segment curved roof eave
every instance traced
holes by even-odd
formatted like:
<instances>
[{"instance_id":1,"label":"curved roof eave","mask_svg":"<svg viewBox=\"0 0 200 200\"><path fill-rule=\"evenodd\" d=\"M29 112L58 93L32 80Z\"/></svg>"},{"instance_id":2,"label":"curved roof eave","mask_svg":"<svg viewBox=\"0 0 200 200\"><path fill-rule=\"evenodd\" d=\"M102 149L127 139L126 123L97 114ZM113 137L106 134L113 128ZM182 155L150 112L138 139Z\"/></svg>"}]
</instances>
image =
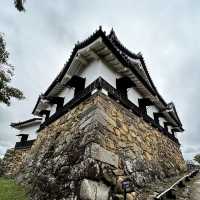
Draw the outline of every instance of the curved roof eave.
<instances>
[{"instance_id":1,"label":"curved roof eave","mask_svg":"<svg viewBox=\"0 0 200 200\"><path fill-rule=\"evenodd\" d=\"M27 126L39 123L41 123L42 119L43 118L33 118L23 121L15 123L11 123L10 126L14 128L19 129L23 127L27 127Z\"/></svg>"}]
</instances>

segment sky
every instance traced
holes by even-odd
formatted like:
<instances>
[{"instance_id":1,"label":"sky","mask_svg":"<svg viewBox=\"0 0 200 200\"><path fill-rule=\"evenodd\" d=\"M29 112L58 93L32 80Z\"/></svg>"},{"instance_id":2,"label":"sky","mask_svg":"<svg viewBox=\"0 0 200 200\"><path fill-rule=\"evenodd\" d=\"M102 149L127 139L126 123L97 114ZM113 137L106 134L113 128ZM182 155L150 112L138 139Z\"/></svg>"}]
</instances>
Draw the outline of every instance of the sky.
<instances>
[{"instance_id":1,"label":"sky","mask_svg":"<svg viewBox=\"0 0 200 200\"><path fill-rule=\"evenodd\" d=\"M7 44L7 48L10 53L10 63L15 66L15 75L12 81L12 85L21 89L26 97L24 101L13 99L10 107L0 104L0 156L4 154L7 148L13 147L17 139L15 136L17 132L8 126L12 122L16 122L25 120L31 118L31 113L39 95L45 91L51 82L59 72L68 58L76 42L84 40L102 25L103 29L108 33L113 27L121 42L129 49L135 53L142 52L150 74L158 90L167 102L174 102L183 125L185 132L179 134L179 139L181 143L181 149L185 159L192 159L195 154L200 152L200 119L199 115L200 111L200 67L199 69L200 58L199 54L200 50L200 16L199 11L200 5L200 1L178 0L169 1L159 0L142 0L138 1L134 0L61 0L57 1L47 0L27 0L25 6L27 12L18 12L15 8L12 0L0 0L0 32L4 33L4 37Z\"/></svg>"}]
</instances>

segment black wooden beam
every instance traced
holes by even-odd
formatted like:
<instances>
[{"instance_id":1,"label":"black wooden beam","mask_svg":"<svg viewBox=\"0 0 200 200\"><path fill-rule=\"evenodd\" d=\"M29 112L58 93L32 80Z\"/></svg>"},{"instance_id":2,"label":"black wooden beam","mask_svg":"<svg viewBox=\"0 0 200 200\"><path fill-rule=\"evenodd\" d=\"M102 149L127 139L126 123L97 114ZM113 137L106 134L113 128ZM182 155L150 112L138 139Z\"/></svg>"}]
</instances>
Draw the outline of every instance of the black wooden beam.
<instances>
[{"instance_id":1,"label":"black wooden beam","mask_svg":"<svg viewBox=\"0 0 200 200\"><path fill-rule=\"evenodd\" d=\"M161 124L159 122L159 118L164 117L164 114L161 112L157 112L159 113L153 113L155 122L158 124Z\"/></svg>"},{"instance_id":2,"label":"black wooden beam","mask_svg":"<svg viewBox=\"0 0 200 200\"><path fill-rule=\"evenodd\" d=\"M50 112L49 110L42 110L42 112L41 110L39 114L41 115L45 115L45 122L48 118L49 120Z\"/></svg>"},{"instance_id":3,"label":"black wooden beam","mask_svg":"<svg viewBox=\"0 0 200 200\"><path fill-rule=\"evenodd\" d=\"M48 99L46 100L49 100L50 104L56 104L57 105L56 110L57 111L60 109L62 109L64 102L64 97L55 97L51 96L46 98Z\"/></svg>"},{"instance_id":4,"label":"black wooden beam","mask_svg":"<svg viewBox=\"0 0 200 200\"><path fill-rule=\"evenodd\" d=\"M176 132L180 132L180 129L179 131L176 127L171 130L175 133Z\"/></svg>"},{"instance_id":5,"label":"black wooden beam","mask_svg":"<svg viewBox=\"0 0 200 200\"><path fill-rule=\"evenodd\" d=\"M80 77L75 75L76 76L72 76L72 78L68 81L66 85L71 86L69 87L74 87L75 89L74 96L75 96L81 91L85 89L85 78Z\"/></svg>"},{"instance_id":6,"label":"black wooden beam","mask_svg":"<svg viewBox=\"0 0 200 200\"><path fill-rule=\"evenodd\" d=\"M164 122L164 127L168 132L168 126L173 126L173 124L169 122Z\"/></svg>"},{"instance_id":7,"label":"black wooden beam","mask_svg":"<svg viewBox=\"0 0 200 200\"><path fill-rule=\"evenodd\" d=\"M16 142L15 147L15 149L30 149L33 144L35 141L36 140L26 140L28 141L20 142Z\"/></svg>"},{"instance_id":8,"label":"black wooden beam","mask_svg":"<svg viewBox=\"0 0 200 200\"><path fill-rule=\"evenodd\" d=\"M119 92L126 98L127 98L127 89L133 87L137 86L135 84L130 78L126 77L122 77L117 79L116 80L116 87Z\"/></svg>"},{"instance_id":9,"label":"black wooden beam","mask_svg":"<svg viewBox=\"0 0 200 200\"><path fill-rule=\"evenodd\" d=\"M146 106L154 105L152 101L151 103L151 100L147 98L141 98L143 99L138 99L139 107L141 111L143 114L147 114Z\"/></svg>"},{"instance_id":10,"label":"black wooden beam","mask_svg":"<svg viewBox=\"0 0 200 200\"><path fill-rule=\"evenodd\" d=\"M22 142L22 143L27 141L28 140L28 136L30 135L27 134L17 134L19 135L15 135L21 137L20 142Z\"/></svg>"},{"instance_id":11,"label":"black wooden beam","mask_svg":"<svg viewBox=\"0 0 200 200\"><path fill-rule=\"evenodd\" d=\"M172 126L174 125L170 122L165 122L163 123L167 126Z\"/></svg>"}]
</instances>

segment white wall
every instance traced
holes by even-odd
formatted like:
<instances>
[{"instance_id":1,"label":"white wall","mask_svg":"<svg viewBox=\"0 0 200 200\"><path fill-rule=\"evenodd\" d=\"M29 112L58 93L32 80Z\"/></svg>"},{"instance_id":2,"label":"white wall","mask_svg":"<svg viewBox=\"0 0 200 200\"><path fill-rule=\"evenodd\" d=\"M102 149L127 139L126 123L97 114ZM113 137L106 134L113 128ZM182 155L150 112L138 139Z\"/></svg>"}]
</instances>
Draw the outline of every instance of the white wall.
<instances>
[{"instance_id":1,"label":"white wall","mask_svg":"<svg viewBox=\"0 0 200 200\"><path fill-rule=\"evenodd\" d=\"M50 116L51 116L56 112L57 104L52 104L54 105L50 106L49 111L50 109Z\"/></svg>"},{"instance_id":2,"label":"white wall","mask_svg":"<svg viewBox=\"0 0 200 200\"><path fill-rule=\"evenodd\" d=\"M172 131L170 131L174 128L172 126L168 126L168 132L172 134Z\"/></svg>"},{"instance_id":3,"label":"white wall","mask_svg":"<svg viewBox=\"0 0 200 200\"><path fill-rule=\"evenodd\" d=\"M26 127L20 130L19 129L19 134L29 134L28 140L29 138L29 140L36 139L37 135L37 133L36 132L39 127L40 124L35 124L37 125L31 125L33 126Z\"/></svg>"},{"instance_id":4,"label":"white wall","mask_svg":"<svg viewBox=\"0 0 200 200\"><path fill-rule=\"evenodd\" d=\"M85 87L86 87L94 81L100 76L110 84L114 87L116 88L116 79L121 77L120 74L119 74L112 69L108 66L104 64L101 60L96 60L92 62L88 65L89 66L83 68L79 75L84 78L86 78L86 83Z\"/></svg>"},{"instance_id":5,"label":"white wall","mask_svg":"<svg viewBox=\"0 0 200 200\"><path fill-rule=\"evenodd\" d=\"M154 113L155 112L159 112L158 108L154 105L150 106L145 107L147 108L147 115L151 117L153 120L154 118L153 112Z\"/></svg>"},{"instance_id":6,"label":"white wall","mask_svg":"<svg viewBox=\"0 0 200 200\"><path fill-rule=\"evenodd\" d=\"M64 97L64 105L70 101L74 96L74 91L75 89L74 88L70 88L66 87L58 96L60 97Z\"/></svg>"},{"instance_id":7,"label":"white wall","mask_svg":"<svg viewBox=\"0 0 200 200\"><path fill-rule=\"evenodd\" d=\"M127 92L128 91L127 93L128 97L128 98L131 102L138 106L139 106L138 99L141 98L142 98L142 97L138 91L136 89L132 88L128 88Z\"/></svg>"},{"instance_id":8,"label":"white wall","mask_svg":"<svg viewBox=\"0 0 200 200\"><path fill-rule=\"evenodd\" d=\"M163 118L161 118L163 117L159 118L159 122L162 127L164 128L164 122L168 122Z\"/></svg>"},{"instance_id":9,"label":"white wall","mask_svg":"<svg viewBox=\"0 0 200 200\"><path fill-rule=\"evenodd\" d=\"M46 116L47 115L42 115L42 118L41 125L44 121L45 123Z\"/></svg>"}]
</instances>

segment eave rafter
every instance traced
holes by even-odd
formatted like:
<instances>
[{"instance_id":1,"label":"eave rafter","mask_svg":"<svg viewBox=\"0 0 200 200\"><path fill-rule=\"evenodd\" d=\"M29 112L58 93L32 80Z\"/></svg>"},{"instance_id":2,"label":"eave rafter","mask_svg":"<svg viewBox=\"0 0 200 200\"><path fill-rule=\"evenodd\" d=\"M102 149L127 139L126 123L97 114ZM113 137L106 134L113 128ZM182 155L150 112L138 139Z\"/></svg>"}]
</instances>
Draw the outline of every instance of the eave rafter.
<instances>
[{"instance_id":1,"label":"eave rafter","mask_svg":"<svg viewBox=\"0 0 200 200\"><path fill-rule=\"evenodd\" d=\"M93 58L97 60L100 60L100 58L96 52L91 48L89 48L89 50Z\"/></svg>"},{"instance_id":2,"label":"eave rafter","mask_svg":"<svg viewBox=\"0 0 200 200\"><path fill-rule=\"evenodd\" d=\"M82 65L87 66L88 62L86 58L80 53L77 54L77 59L79 60Z\"/></svg>"}]
</instances>

